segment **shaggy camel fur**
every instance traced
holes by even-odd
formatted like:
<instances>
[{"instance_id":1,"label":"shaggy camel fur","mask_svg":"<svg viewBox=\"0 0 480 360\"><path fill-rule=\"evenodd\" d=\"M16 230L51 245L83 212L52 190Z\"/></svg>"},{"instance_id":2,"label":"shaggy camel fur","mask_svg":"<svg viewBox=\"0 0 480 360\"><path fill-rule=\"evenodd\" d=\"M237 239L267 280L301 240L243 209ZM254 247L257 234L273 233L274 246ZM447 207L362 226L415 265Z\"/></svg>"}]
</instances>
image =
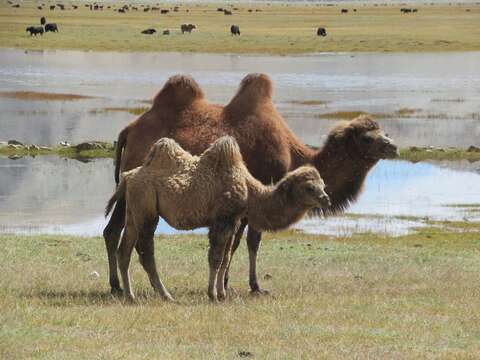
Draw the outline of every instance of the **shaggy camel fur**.
<instances>
[{"instance_id":1,"label":"shaggy camel fur","mask_svg":"<svg viewBox=\"0 0 480 360\"><path fill-rule=\"evenodd\" d=\"M313 164L323 177L332 205L323 213L327 215L343 211L351 202L355 201L370 170L380 159L396 157L397 149L392 140L386 136L375 121L365 116L340 124L331 131L324 146L315 151L303 144L289 128L275 108L272 99L272 83L266 74L250 74L243 79L237 93L227 106L213 105L207 102L201 89L191 77L178 75L170 78L155 98L152 108L126 127L119 135L116 156L116 173L117 184L120 170L125 171L139 166L143 161L151 145L159 138L168 137L175 139L182 147L197 156L222 135L230 135L236 138L248 169L255 178L266 184L280 180L287 172L305 164ZM104 233L109 262L111 292L121 291L117 273L115 253L124 223L125 204L119 200ZM253 293L262 293L256 274L256 260L262 233L249 225L247 238L250 266L250 286ZM243 221L234 241L234 250L238 245L247 222Z\"/></svg>"},{"instance_id":2,"label":"shaggy camel fur","mask_svg":"<svg viewBox=\"0 0 480 360\"><path fill-rule=\"evenodd\" d=\"M128 269L132 250L135 245L140 248L140 260L149 276L152 286L166 299L173 300L158 276L153 255L153 235L159 216L176 229L187 230L208 226L210 245L208 257L210 269L208 294L213 301L225 298L224 277L231 258L231 248L234 234L240 223L241 218L248 216L250 222L256 229L273 231L285 228L297 221L308 211L316 207L326 207L330 205L328 197L324 191L324 184L317 170L309 166L301 167L288 174L275 186L266 186L251 176L244 164L238 145L232 137L225 136L214 142L200 157L194 156L182 149L174 140L163 138L156 142L150 151L143 165L124 174L116 192L107 204L106 215L121 197L126 200L126 227L118 252L118 260L126 297L133 300L134 296L129 282Z\"/></svg>"}]
</instances>

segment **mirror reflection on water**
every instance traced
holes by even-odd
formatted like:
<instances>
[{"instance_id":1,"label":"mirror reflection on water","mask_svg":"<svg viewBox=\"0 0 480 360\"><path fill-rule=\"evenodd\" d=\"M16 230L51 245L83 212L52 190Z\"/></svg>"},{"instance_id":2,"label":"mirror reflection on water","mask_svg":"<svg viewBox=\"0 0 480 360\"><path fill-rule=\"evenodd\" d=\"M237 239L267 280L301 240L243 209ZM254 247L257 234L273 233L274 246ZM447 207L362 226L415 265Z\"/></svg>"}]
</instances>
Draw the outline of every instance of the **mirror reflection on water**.
<instances>
[{"instance_id":1,"label":"mirror reflection on water","mask_svg":"<svg viewBox=\"0 0 480 360\"><path fill-rule=\"evenodd\" d=\"M270 75L274 83L276 105L292 129L305 143L319 146L335 121L359 111L372 113L399 146L452 146L465 148L479 143L480 129L480 53L405 54L325 54L298 56L254 56L159 53L116 54L73 51L26 51L0 48L0 140L14 139L41 145L55 145L62 141L73 143L91 140L113 141L120 130L144 109L169 76L178 73L189 73L198 81L211 102L225 104L233 96L241 79L249 72L264 72ZM480 164L463 162L411 163L400 161L382 161L370 173L358 202L349 208L345 216L322 219L305 219L296 227L308 232L341 235L369 231L401 235L429 220L477 220L480 212ZM100 235L105 224L102 214L105 203L114 188L112 159L106 159L83 163L77 160L46 157L13 159L0 158L0 232L63 233L82 235ZM84 95L82 99L48 99L50 93ZM23 91L40 93L46 98L26 99L16 95ZM158 232L172 233L173 229L161 223Z\"/></svg>"},{"instance_id":2,"label":"mirror reflection on water","mask_svg":"<svg viewBox=\"0 0 480 360\"><path fill-rule=\"evenodd\" d=\"M357 203L350 207L345 216L333 217L325 219L314 218L302 220L296 227L307 232L342 236L360 232L375 232L398 235L406 233L415 227L425 225L425 220L480 220L480 207L466 205L480 205L480 163L470 164L463 169L455 169L436 164L399 161L381 161L368 176L363 193ZM114 188L112 159L100 159L85 163L75 160L52 157L12 159L0 158L0 183L4 185L0 190L0 233L45 233L87 235L101 235L106 222L103 215L105 205ZM176 233L167 224L160 223L157 233Z\"/></svg>"}]
</instances>

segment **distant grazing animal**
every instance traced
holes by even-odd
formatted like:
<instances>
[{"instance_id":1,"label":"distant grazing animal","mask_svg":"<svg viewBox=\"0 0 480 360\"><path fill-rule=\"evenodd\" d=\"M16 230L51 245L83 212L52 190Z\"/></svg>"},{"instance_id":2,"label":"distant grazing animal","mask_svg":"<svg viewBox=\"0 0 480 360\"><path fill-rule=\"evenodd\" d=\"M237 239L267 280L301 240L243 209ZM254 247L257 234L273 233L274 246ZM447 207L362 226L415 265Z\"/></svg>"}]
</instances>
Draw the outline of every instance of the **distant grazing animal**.
<instances>
[{"instance_id":1,"label":"distant grazing animal","mask_svg":"<svg viewBox=\"0 0 480 360\"><path fill-rule=\"evenodd\" d=\"M341 13L343 14L344 13L348 13L348 9L341 9Z\"/></svg>"},{"instance_id":2,"label":"distant grazing animal","mask_svg":"<svg viewBox=\"0 0 480 360\"><path fill-rule=\"evenodd\" d=\"M325 28L323 27L318 27L317 32L317 36L323 36L323 37L327 36L327 33Z\"/></svg>"},{"instance_id":3,"label":"distant grazing animal","mask_svg":"<svg viewBox=\"0 0 480 360\"><path fill-rule=\"evenodd\" d=\"M222 8L217 8L218 13L219 12L223 12L225 10Z\"/></svg>"},{"instance_id":4,"label":"distant grazing animal","mask_svg":"<svg viewBox=\"0 0 480 360\"><path fill-rule=\"evenodd\" d=\"M49 7L52 12L55 8L55 5L52 5Z\"/></svg>"},{"instance_id":5,"label":"distant grazing animal","mask_svg":"<svg viewBox=\"0 0 480 360\"><path fill-rule=\"evenodd\" d=\"M58 32L58 28L56 23L49 23L45 24L45 32Z\"/></svg>"},{"instance_id":6,"label":"distant grazing animal","mask_svg":"<svg viewBox=\"0 0 480 360\"><path fill-rule=\"evenodd\" d=\"M42 10L44 8L42 6L38 6L37 8L38 10Z\"/></svg>"},{"instance_id":7,"label":"distant grazing animal","mask_svg":"<svg viewBox=\"0 0 480 360\"><path fill-rule=\"evenodd\" d=\"M76 9L74 10L78 9L78 6L77 5L72 5L73 9Z\"/></svg>"},{"instance_id":8,"label":"distant grazing animal","mask_svg":"<svg viewBox=\"0 0 480 360\"><path fill-rule=\"evenodd\" d=\"M20 8L20 5L18 4L16 4L11 6L14 8Z\"/></svg>"},{"instance_id":9,"label":"distant grazing animal","mask_svg":"<svg viewBox=\"0 0 480 360\"><path fill-rule=\"evenodd\" d=\"M150 28L145 30L144 30L140 33L145 34L151 35L157 32L156 31L156 30L152 28Z\"/></svg>"},{"instance_id":10,"label":"distant grazing animal","mask_svg":"<svg viewBox=\"0 0 480 360\"><path fill-rule=\"evenodd\" d=\"M46 21L46 18L45 17L41 17L40 22L42 26L45 25Z\"/></svg>"},{"instance_id":11,"label":"distant grazing animal","mask_svg":"<svg viewBox=\"0 0 480 360\"><path fill-rule=\"evenodd\" d=\"M150 11L150 8L144 8L144 12L146 12Z\"/></svg>"},{"instance_id":12,"label":"distant grazing animal","mask_svg":"<svg viewBox=\"0 0 480 360\"><path fill-rule=\"evenodd\" d=\"M192 24L182 24L181 27L182 34L184 34L186 32L191 33L193 29L196 29L196 26Z\"/></svg>"},{"instance_id":13,"label":"distant grazing animal","mask_svg":"<svg viewBox=\"0 0 480 360\"><path fill-rule=\"evenodd\" d=\"M37 34L43 35L44 31L43 27L41 26L31 26L26 28L26 31L31 33L30 34L31 36L33 35L37 36Z\"/></svg>"},{"instance_id":14,"label":"distant grazing animal","mask_svg":"<svg viewBox=\"0 0 480 360\"><path fill-rule=\"evenodd\" d=\"M224 15L232 15L232 12L229 10L224 9L223 13L224 11Z\"/></svg>"},{"instance_id":15,"label":"distant grazing animal","mask_svg":"<svg viewBox=\"0 0 480 360\"><path fill-rule=\"evenodd\" d=\"M170 30L166 29L168 30L164 30L163 32L163 35L170 35Z\"/></svg>"},{"instance_id":16,"label":"distant grazing animal","mask_svg":"<svg viewBox=\"0 0 480 360\"><path fill-rule=\"evenodd\" d=\"M243 158L251 174L266 185L279 181L287 172L306 164L311 164L319 170L326 184L326 190L332 202L331 206L322 212L326 215L340 213L358 198L367 175L380 159L391 158L397 156L397 148L379 127L378 123L366 116L361 116L353 120L339 124L329 134L320 150L314 150L304 144L291 130L273 103L273 84L266 74L249 74L242 81L237 93L226 106L209 103L198 83L189 76L177 75L170 78L154 98L152 107L122 130L118 137L115 159L115 180L118 185L120 172L130 170L142 164L151 146L161 137L170 137L179 142L183 148L195 155L200 154L219 137L226 135L234 136L240 147ZM103 234L108 255L111 293L121 292L117 271L117 263L115 254L124 224L125 212L124 202L118 201ZM250 286L253 293L262 294L257 275L257 256L262 234L252 226L248 230L247 241L250 265ZM236 235L233 250L238 247L248 221L243 221Z\"/></svg>"},{"instance_id":17,"label":"distant grazing animal","mask_svg":"<svg viewBox=\"0 0 480 360\"><path fill-rule=\"evenodd\" d=\"M163 9L159 12L161 12L161 14L165 14L169 13L169 10L165 9Z\"/></svg>"},{"instance_id":18,"label":"distant grazing animal","mask_svg":"<svg viewBox=\"0 0 480 360\"><path fill-rule=\"evenodd\" d=\"M166 300L174 300L161 281L157 273L153 249L153 236L160 216L172 227L181 230L190 230L202 227L209 227L209 243L208 260L210 269L208 295L212 301L223 300L226 296L224 276L230 263L233 237L242 218L247 216L256 229L268 231L282 230L298 221L311 209L328 207L330 203L324 184L317 170L311 166L303 166L289 173L274 186L264 185L250 174L243 161L239 146L233 137L227 136L218 139L199 156L193 156L170 138L162 138L152 146L142 166L122 174L122 179L106 207L106 215L120 198L126 202L126 227L117 254L126 297L130 300L134 299L128 272L131 254L134 247L139 250L140 260L155 290Z\"/></svg>"},{"instance_id":19,"label":"distant grazing animal","mask_svg":"<svg viewBox=\"0 0 480 360\"><path fill-rule=\"evenodd\" d=\"M121 8L117 10L119 13L125 13L125 10L122 8Z\"/></svg>"},{"instance_id":20,"label":"distant grazing animal","mask_svg":"<svg viewBox=\"0 0 480 360\"><path fill-rule=\"evenodd\" d=\"M174 12L178 12L179 11L179 7L177 6L175 6L173 10Z\"/></svg>"},{"instance_id":21,"label":"distant grazing animal","mask_svg":"<svg viewBox=\"0 0 480 360\"><path fill-rule=\"evenodd\" d=\"M240 35L240 29L238 25L231 25L230 31L231 31L232 36L235 35Z\"/></svg>"}]
</instances>

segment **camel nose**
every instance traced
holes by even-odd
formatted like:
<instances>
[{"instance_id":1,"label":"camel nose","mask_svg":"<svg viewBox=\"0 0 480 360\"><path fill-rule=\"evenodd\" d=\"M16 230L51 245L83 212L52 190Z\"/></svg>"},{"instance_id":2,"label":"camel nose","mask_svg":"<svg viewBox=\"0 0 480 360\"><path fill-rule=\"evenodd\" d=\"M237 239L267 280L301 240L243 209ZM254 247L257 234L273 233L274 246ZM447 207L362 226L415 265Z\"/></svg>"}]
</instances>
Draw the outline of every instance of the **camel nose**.
<instances>
[{"instance_id":1,"label":"camel nose","mask_svg":"<svg viewBox=\"0 0 480 360\"><path fill-rule=\"evenodd\" d=\"M331 202L329 196L326 194L322 194L319 198L319 204L321 208L327 208L331 206Z\"/></svg>"}]
</instances>

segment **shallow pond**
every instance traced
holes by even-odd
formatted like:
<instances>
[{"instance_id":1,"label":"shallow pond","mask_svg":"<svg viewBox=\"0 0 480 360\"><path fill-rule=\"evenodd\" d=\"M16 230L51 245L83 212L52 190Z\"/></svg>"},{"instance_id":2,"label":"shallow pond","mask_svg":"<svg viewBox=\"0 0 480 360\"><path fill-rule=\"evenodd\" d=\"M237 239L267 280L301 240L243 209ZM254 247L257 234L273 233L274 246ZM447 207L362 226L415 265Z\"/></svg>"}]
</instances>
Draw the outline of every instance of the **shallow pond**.
<instances>
[{"instance_id":1,"label":"shallow pond","mask_svg":"<svg viewBox=\"0 0 480 360\"><path fill-rule=\"evenodd\" d=\"M155 53L118 54L71 51L26 51L11 49L0 49L0 91L33 91L88 95L96 98L71 101L29 101L0 97L0 140L15 139L30 143L52 145L64 140L75 143L87 140L114 140L120 129L136 116L124 111L103 111L109 107L133 107L144 106L162 86L168 77L177 73L190 73L198 81L212 102L225 103L232 97L241 79L249 72L266 72L273 78L275 89L275 102L291 127L306 143L319 146L336 118L328 115L340 111L364 111L383 115L382 125L401 146L467 146L478 143L480 126L480 53L402 54L325 54L302 56L256 56ZM327 119L318 118L323 114Z\"/></svg>"},{"instance_id":2,"label":"shallow pond","mask_svg":"<svg viewBox=\"0 0 480 360\"><path fill-rule=\"evenodd\" d=\"M346 215L327 219L313 218L304 220L295 226L307 232L341 236L368 231L392 234L404 234L414 227L424 225L424 220L480 220L480 163L466 164L463 171L461 164L456 163L457 168L445 167L449 164L410 163L403 161L382 161L371 172L366 182L364 191L357 203L350 207ZM106 201L114 189L112 160L97 160L85 163L75 160L52 157L14 159L0 158L0 215L0 233L53 233L83 235L101 235L106 222L102 214ZM159 233L175 233L164 222L158 228ZM461 204L479 205L471 207L457 206Z\"/></svg>"}]
</instances>

